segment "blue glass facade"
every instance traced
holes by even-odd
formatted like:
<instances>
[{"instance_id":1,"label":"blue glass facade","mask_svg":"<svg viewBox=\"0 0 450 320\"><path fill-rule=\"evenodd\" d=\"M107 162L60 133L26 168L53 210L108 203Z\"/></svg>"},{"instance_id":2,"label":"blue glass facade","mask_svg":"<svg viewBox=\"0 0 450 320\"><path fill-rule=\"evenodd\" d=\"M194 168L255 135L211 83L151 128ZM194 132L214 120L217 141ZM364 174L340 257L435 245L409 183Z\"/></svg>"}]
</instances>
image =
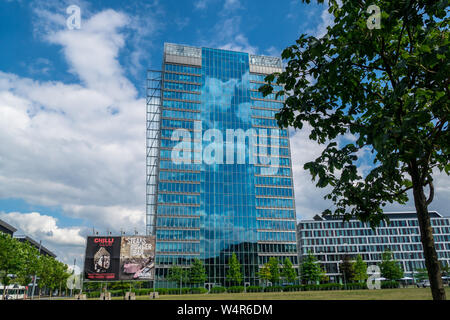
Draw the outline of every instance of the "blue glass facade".
<instances>
[{"instance_id":1,"label":"blue glass facade","mask_svg":"<svg viewBox=\"0 0 450 320\"><path fill-rule=\"evenodd\" d=\"M283 104L271 96L263 98L257 90L269 69L264 67L265 61L278 63L279 59L251 56L247 53L215 49L168 45L165 49L165 57L163 67L159 161L156 225L157 247L157 278L162 281L172 265L189 266L195 257L204 261L208 277L207 283L225 285L229 259L234 252L242 267L245 283L258 284L257 271L272 256L278 258L281 264L287 256L297 266L296 221L288 131L278 129L274 115Z\"/></svg>"}]
</instances>

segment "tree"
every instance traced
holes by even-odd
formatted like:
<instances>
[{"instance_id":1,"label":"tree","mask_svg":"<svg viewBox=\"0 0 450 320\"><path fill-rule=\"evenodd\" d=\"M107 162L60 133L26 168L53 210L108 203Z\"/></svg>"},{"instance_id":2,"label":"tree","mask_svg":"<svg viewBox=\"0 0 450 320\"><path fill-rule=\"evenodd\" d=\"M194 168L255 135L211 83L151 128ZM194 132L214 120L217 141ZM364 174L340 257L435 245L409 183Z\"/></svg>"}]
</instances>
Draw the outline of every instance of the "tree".
<instances>
[{"instance_id":1,"label":"tree","mask_svg":"<svg viewBox=\"0 0 450 320\"><path fill-rule=\"evenodd\" d=\"M349 255L345 255L343 258L343 262L339 265L340 272L341 272L344 278L345 283L346 283L350 282L353 278L355 274L354 271L354 264L351 260L351 258Z\"/></svg>"},{"instance_id":2,"label":"tree","mask_svg":"<svg viewBox=\"0 0 450 320\"><path fill-rule=\"evenodd\" d=\"M228 264L229 268L226 275L226 279L232 283L236 283L239 284L242 282L243 278L241 271L241 266L239 262L235 253L233 253L230 259Z\"/></svg>"},{"instance_id":3,"label":"tree","mask_svg":"<svg viewBox=\"0 0 450 320\"><path fill-rule=\"evenodd\" d=\"M17 271L16 275L18 282L22 285L27 286L33 280L33 276L39 273L42 267L42 259L40 259L39 252L36 248L27 242L20 242L17 244L21 247L21 251L23 256L23 260L21 266Z\"/></svg>"},{"instance_id":4,"label":"tree","mask_svg":"<svg viewBox=\"0 0 450 320\"><path fill-rule=\"evenodd\" d=\"M267 286L267 282L271 279L271 276L270 267L268 263L264 264L262 268L261 268L257 274L258 278L263 282L265 286Z\"/></svg>"},{"instance_id":5,"label":"tree","mask_svg":"<svg viewBox=\"0 0 450 320\"><path fill-rule=\"evenodd\" d=\"M71 274L68 271L68 265L58 261L56 261L56 263L54 275L56 284L59 286L59 296L61 296L61 293L64 288L66 288L66 285L67 281Z\"/></svg>"},{"instance_id":6,"label":"tree","mask_svg":"<svg viewBox=\"0 0 450 320\"><path fill-rule=\"evenodd\" d=\"M387 279L392 280L397 280L402 278L403 276L403 271L401 266L399 262L393 259L393 256L391 251L387 250L382 254L382 260L379 266L380 266L381 276Z\"/></svg>"},{"instance_id":7,"label":"tree","mask_svg":"<svg viewBox=\"0 0 450 320\"><path fill-rule=\"evenodd\" d=\"M289 283L291 283L295 281L297 277L297 273L295 269L294 270L293 265L290 259L286 257L284 261L281 273L281 276Z\"/></svg>"},{"instance_id":8,"label":"tree","mask_svg":"<svg viewBox=\"0 0 450 320\"><path fill-rule=\"evenodd\" d=\"M416 282L420 282L428 279L428 277L427 270L423 268L418 268L414 274L414 279Z\"/></svg>"},{"instance_id":9,"label":"tree","mask_svg":"<svg viewBox=\"0 0 450 320\"><path fill-rule=\"evenodd\" d=\"M280 280L280 274L279 263L278 259L274 257L270 257L268 263L269 268L270 272L271 275L270 280L272 283L273 284L278 284Z\"/></svg>"},{"instance_id":10,"label":"tree","mask_svg":"<svg viewBox=\"0 0 450 320\"><path fill-rule=\"evenodd\" d=\"M51 256L42 255L40 258L42 264L40 269L38 275L40 279L39 282L39 286L41 289L45 287L49 290L50 299L55 288L59 286L58 266L59 262Z\"/></svg>"},{"instance_id":11,"label":"tree","mask_svg":"<svg viewBox=\"0 0 450 320\"><path fill-rule=\"evenodd\" d=\"M304 259L300 267L300 272L303 283L316 283L321 280L323 276L325 273L319 263L317 259L312 253L311 251L308 251L308 253Z\"/></svg>"},{"instance_id":12,"label":"tree","mask_svg":"<svg viewBox=\"0 0 450 320\"><path fill-rule=\"evenodd\" d=\"M167 277L167 280L175 282L180 289L181 290L182 285L183 281L185 283L189 282L188 271L186 269L179 266L174 265L169 269Z\"/></svg>"},{"instance_id":13,"label":"tree","mask_svg":"<svg viewBox=\"0 0 450 320\"><path fill-rule=\"evenodd\" d=\"M26 261L24 253L24 246L20 242L13 238L8 234L0 232L0 281L6 288L11 282L12 275L15 275L21 272L23 268ZM3 299L5 299L6 294L6 290L3 290Z\"/></svg>"},{"instance_id":14,"label":"tree","mask_svg":"<svg viewBox=\"0 0 450 320\"><path fill-rule=\"evenodd\" d=\"M407 192L411 190L418 219L426 266L429 275L433 300L446 299L441 276L428 209L434 198L434 176L439 171L447 176L450 172L450 134L448 129L450 56L449 39L449 17L446 13L447 1L436 1L380 0L375 2L381 11L381 28L372 28L367 8L373 2L328 0L329 10L334 20L324 36L317 38L302 34L297 41L282 52L282 58L287 60L285 71L266 76L268 84L261 87L260 91L265 95L273 93L272 82L285 87L276 93L276 97L285 97L284 106L276 116L280 127L292 126L300 130L306 122L312 128L309 138L326 145L320 157L304 165L320 189L329 186L332 190L324 197L333 201L335 207L322 213L341 216L346 220L355 217L375 228L382 221L390 222L382 209L388 203L404 204L409 200ZM361 174L357 167L361 160L370 162L370 167ZM370 158L361 158L361 154L368 154ZM424 195L428 187L429 196Z\"/></svg>"},{"instance_id":15,"label":"tree","mask_svg":"<svg viewBox=\"0 0 450 320\"><path fill-rule=\"evenodd\" d=\"M195 258L189 272L190 272L189 278L190 282L190 283L197 284L204 284L207 278L206 271L206 270L201 260Z\"/></svg>"},{"instance_id":16,"label":"tree","mask_svg":"<svg viewBox=\"0 0 450 320\"><path fill-rule=\"evenodd\" d=\"M356 256L356 260L353 266L354 271L354 275L352 279L353 280L358 282L362 282L366 280L368 278L367 271L367 265L360 255L359 254Z\"/></svg>"}]
</instances>

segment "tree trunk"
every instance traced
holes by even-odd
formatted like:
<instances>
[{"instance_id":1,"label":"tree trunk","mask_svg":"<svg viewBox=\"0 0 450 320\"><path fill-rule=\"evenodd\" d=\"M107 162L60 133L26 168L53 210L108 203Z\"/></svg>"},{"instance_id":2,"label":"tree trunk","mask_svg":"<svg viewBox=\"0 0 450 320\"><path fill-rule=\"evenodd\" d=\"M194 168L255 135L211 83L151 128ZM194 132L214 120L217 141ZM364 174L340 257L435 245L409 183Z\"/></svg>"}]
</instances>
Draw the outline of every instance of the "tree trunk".
<instances>
[{"instance_id":1,"label":"tree trunk","mask_svg":"<svg viewBox=\"0 0 450 320\"><path fill-rule=\"evenodd\" d=\"M418 174L418 170L413 169L411 173L413 188L414 201L418 219L424 256L432 293L433 300L446 300L446 296L442 281L440 267L434 242L434 238L429 214L427 206L427 200L424 193L424 188Z\"/></svg>"}]
</instances>

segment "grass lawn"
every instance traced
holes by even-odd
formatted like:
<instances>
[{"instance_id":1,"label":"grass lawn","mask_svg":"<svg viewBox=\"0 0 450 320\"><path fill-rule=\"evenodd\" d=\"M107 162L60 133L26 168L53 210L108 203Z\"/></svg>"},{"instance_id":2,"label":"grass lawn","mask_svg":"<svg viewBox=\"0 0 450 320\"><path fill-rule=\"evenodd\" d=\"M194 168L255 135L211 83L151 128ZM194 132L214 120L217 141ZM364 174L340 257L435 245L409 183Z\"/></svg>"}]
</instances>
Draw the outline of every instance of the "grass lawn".
<instances>
[{"instance_id":1,"label":"grass lawn","mask_svg":"<svg viewBox=\"0 0 450 320\"><path fill-rule=\"evenodd\" d=\"M345 291L341 290L331 291L315 291L260 293L242 293L202 294L168 295L162 295L156 300L432 300L431 292L429 288L403 288L401 289L363 290L351 290ZM137 296L136 300L149 300L149 296ZM445 287L447 298L450 298L450 287ZM124 299L121 297L114 297L113 300L119 300Z\"/></svg>"}]
</instances>

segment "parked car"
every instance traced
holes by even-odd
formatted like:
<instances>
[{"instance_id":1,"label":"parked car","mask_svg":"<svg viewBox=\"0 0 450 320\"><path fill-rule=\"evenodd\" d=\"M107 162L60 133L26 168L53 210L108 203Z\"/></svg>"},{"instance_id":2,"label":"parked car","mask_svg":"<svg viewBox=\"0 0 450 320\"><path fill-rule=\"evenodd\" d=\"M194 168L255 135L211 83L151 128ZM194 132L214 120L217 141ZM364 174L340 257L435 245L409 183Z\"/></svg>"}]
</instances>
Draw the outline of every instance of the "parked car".
<instances>
[{"instance_id":1,"label":"parked car","mask_svg":"<svg viewBox=\"0 0 450 320\"><path fill-rule=\"evenodd\" d=\"M422 281L416 283L418 284L416 284L418 288L423 287L423 288L430 287L430 284L429 280L426 280Z\"/></svg>"}]
</instances>

